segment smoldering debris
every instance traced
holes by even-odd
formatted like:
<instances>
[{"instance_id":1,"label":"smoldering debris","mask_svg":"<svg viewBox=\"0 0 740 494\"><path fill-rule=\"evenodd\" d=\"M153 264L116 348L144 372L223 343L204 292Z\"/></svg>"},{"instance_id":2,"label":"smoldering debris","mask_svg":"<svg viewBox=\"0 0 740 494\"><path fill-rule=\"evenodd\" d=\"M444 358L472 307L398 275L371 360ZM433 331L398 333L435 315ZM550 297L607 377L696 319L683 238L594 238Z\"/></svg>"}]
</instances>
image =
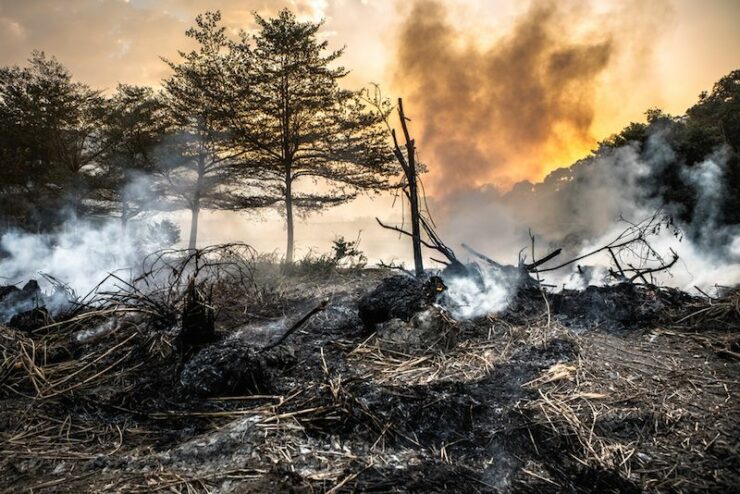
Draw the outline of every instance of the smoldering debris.
<instances>
[{"instance_id":1,"label":"smoldering debris","mask_svg":"<svg viewBox=\"0 0 740 494\"><path fill-rule=\"evenodd\" d=\"M589 286L583 290L565 290L547 294L544 299L540 289L528 289L519 291L505 311L500 314L502 318L516 324L540 318L544 312L549 314L552 320L578 333L589 330L618 331L634 331L665 321L666 315L679 313L692 304L706 303L706 299L690 295L677 289L652 286L637 285L625 282L607 286Z\"/></svg>"},{"instance_id":2,"label":"smoldering debris","mask_svg":"<svg viewBox=\"0 0 740 494\"><path fill-rule=\"evenodd\" d=\"M186 290L181 319L181 327L179 335L179 341L185 350L209 343L215 340L215 318L214 309L210 301L212 295L210 292L206 297L196 285L195 276L189 280Z\"/></svg>"},{"instance_id":3,"label":"smoldering debris","mask_svg":"<svg viewBox=\"0 0 740 494\"><path fill-rule=\"evenodd\" d=\"M13 285L0 286L0 322L16 328L31 331L48 324L53 323L55 317L65 317L65 313L73 307L75 296L69 287L48 276L47 279L53 287L51 293L41 290L38 282L33 279L26 282L20 289Z\"/></svg>"},{"instance_id":4,"label":"smoldering debris","mask_svg":"<svg viewBox=\"0 0 740 494\"><path fill-rule=\"evenodd\" d=\"M53 323L53 320L45 307L36 307L32 309L14 314L8 322L8 326L14 328L24 331L32 331Z\"/></svg>"},{"instance_id":5,"label":"smoldering debris","mask_svg":"<svg viewBox=\"0 0 740 494\"><path fill-rule=\"evenodd\" d=\"M43 295L36 280L30 280L20 289L12 285L0 287L0 320L6 322L16 315L44 306Z\"/></svg>"},{"instance_id":6,"label":"smoldering debris","mask_svg":"<svg viewBox=\"0 0 740 494\"><path fill-rule=\"evenodd\" d=\"M290 335L304 327L313 315L325 309L328 301L322 301L296 321L288 323L286 318L249 325L236 331L228 338L216 344L203 348L186 362L180 374L180 382L186 393L202 397L209 397L229 395L269 393L273 374L293 366L296 362L294 348L284 342ZM262 336L267 336L270 340L257 345L257 340ZM212 330L213 320L208 322ZM200 345L209 342L201 340ZM183 325L181 332L186 331Z\"/></svg>"},{"instance_id":7,"label":"smoldering debris","mask_svg":"<svg viewBox=\"0 0 740 494\"><path fill-rule=\"evenodd\" d=\"M359 315L366 327L371 329L377 324L396 318L407 321L424 308L434 303L444 291L445 286L441 278L437 276L433 276L423 281L407 275L397 275L384 279L378 287L359 300Z\"/></svg>"},{"instance_id":8,"label":"smoldering debris","mask_svg":"<svg viewBox=\"0 0 740 494\"><path fill-rule=\"evenodd\" d=\"M375 335L385 349L392 350L411 355L423 354L436 349L447 350L454 348L458 340L459 324L445 308L435 305L418 311L407 321L398 318L394 318L380 324L375 329Z\"/></svg>"},{"instance_id":9,"label":"smoldering debris","mask_svg":"<svg viewBox=\"0 0 740 494\"><path fill-rule=\"evenodd\" d=\"M261 262L246 246L230 245L199 252L169 252L139 279L114 293L105 290L75 313L30 333L0 325L0 489L136 491L162 487L199 491L328 491L355 490L493 492L670 489L689 483L705 490L731 489L737 469L735 424L740 417L737 395L739 309L737 288L714 298L631 284L556 293L524 285L509 293L505 310L458 319L446 300L447 279L419 281L384 270L339 270L330 277L280 274L279 267ZM178 342L191 285L207 297L200 299L213 309L213 340L202 340L183 351ZM359 315L373 315L370 329ZM685 450L686 439L703 447Z\"/></svg>"},{"instance_id":10,"label":"smoldering debris","mask_svg":"<svg viewBox=\"0 0 740 494\"><path fill-rule=\"evenodd\" d=\"M296 364L294 353L291 347L280 347L272 351L264 352L244 341L225 341L221 343L205 348L192 357L185 365L180 375L180 382L186 393L201 397L234 396L256 394L268 394L271 387L270 371L280 371Z\"/></svg>"}]
</instances>

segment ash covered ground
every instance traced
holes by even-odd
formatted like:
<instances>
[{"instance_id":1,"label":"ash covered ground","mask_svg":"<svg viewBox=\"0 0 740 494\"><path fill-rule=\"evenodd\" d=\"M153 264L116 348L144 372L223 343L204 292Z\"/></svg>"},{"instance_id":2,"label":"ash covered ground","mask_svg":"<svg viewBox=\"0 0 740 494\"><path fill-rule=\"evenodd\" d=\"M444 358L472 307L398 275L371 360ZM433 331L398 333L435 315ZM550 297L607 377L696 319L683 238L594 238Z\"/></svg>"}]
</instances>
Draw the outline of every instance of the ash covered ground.
<instances>
[{"instance_id":1,"label":"ash covered ground","mask_svg":"<svg viewBox=\"0 0 740 494\"><path fill-rule=\"evenodd\" d=\"M444 277L421 282L388 270L368 269L280 272L278 267L256 266L247 281L220 278L196 296L192 284L177 292L141 292L130 287L100 304L87 304L57 316L27 306L0 330L0 488L5 492L558 492L730 492L740 484L740 402L740 291L728 290L716 297L696 297L675 290L626 284L550 293L532 286L510 294L505 311L465 320L456 319L444 298ZM23 290L6 290L2 295L22 298Z\"/></svg>"}]
</instances>

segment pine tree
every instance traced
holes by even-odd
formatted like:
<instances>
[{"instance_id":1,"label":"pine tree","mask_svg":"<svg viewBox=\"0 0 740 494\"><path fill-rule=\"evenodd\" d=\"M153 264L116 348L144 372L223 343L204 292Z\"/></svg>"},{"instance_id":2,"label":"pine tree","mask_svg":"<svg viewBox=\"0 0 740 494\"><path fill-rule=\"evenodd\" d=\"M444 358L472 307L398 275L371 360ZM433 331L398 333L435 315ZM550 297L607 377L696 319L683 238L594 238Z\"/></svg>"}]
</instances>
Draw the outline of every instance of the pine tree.
<instances>
[{"instance_id":1,"label":"pine tree","mask_svg":"<svg viewBox=\"0 0 740 494\"><path fill-rule=\"evenodd\" d=\"M248 175L238 172L237 164L242 162L245 151L234 143L225 113L233 89L227 86L234 81L223 77L225 70L236 63L224 27L220 26L220 12L208 13L196 17L196 25L185 33L199 43L198 49L188 53L180 52L181 63L167 61L174 74L164 81L164 95L173 130L166 140L160 170L166 178L168 193L172 200L191 211L190 248L196 248L199 214L202 209L239 210L271 204L257 195Z\"/></svg>"},{"instance_id":2,"label":"pine tree","mask_svg":"<svg viewBox=\"0 0 740 494\"><path fill-rule=\"evenodd\" d=\"M250 88L231 100L230 124L244 153L242 167L243 173L260 179L263 192L280 200L280 208L286 217L287 231L286 262L293 262L295 213L307 213L349 201L363 191L376 191L390 187L388 178L397 173L381 122L381 116L367 108L359 93L341 88L339 83L348 73L342 66L331 68L344 51L327 51L328 44L317 37L321 23L301 22L287 9L271 20L255 15L259 30L253 37L243 34L240 40L232 45L231 54L240 61L232 66L242 68L229 73L232 88ZM313 181L312 192L300 191L300 184Z\"/></svg>"}]
</instances>

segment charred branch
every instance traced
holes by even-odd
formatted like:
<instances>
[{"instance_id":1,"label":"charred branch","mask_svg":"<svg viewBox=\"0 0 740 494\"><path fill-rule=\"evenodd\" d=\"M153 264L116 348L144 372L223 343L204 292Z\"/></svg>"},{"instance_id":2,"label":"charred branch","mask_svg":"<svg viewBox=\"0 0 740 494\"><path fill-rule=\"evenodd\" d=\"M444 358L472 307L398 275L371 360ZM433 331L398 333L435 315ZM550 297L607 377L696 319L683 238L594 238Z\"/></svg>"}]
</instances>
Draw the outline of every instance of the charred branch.
<instances>
[{"instance_id":1,"label":"charred branch","mask_svg":"<svg viewBox=\"0 0 740 494\"><path fill-rule=\"evenodd\" d=\"M409 237L413 238L413 234L395 226L389 225L384 224L380 219L376 217L377 223L382 227L386 229L392 230ZM426 247L432 249L439 250L437 246L423 240L424 239L419 239L420 243Z\"/></svg>"},{"instance_id":2,"label":"charred branch","mask_svg":"<svg viewBox=\"0 0 740 494\"><path fill-rule=\"evenodd\" d=\"M671 248L672 260L668 262L664 262L659 254L651 245L647 238L659 230L662 224L672 226L672 220L668 217L662 217L660 212L656 212L653 216L637 224L631 224L611 242L582 255L555 266L537 270L538 266L560 253L560 249L536 263L532 267L530 272L539 273L552 272L605 251L607 251L615 267L609 269L609 274L616 279L633 283L638 279L647 284L653 284L647 279L646 275L670 269L677 262L679 257ZM638 256L640 263L644 265L658 260L659 265L654 267L638 267L628 264L629 268L625 269L619 259L622 252L626 252ZM578 272L583 274L581 266L578 266Z\"/></svg>"},{"instance_id":3,"label":"charred branch","mask_svg":"<svg viewBox=\"0 0 740 494\"><path fill-rule=\"evenodd\" d=\"M420 225L421 217L419 209L418 184L417 174L415 141L411 138L407 123L408 120L404 112L402 99L398 98L398 113L405 139L406 157L404 158L403 153L400 148L394 131L392 134L394 143L394 153L402 167L406 176L408 188L407 195L409 199L411 218L411 226L412 230L411 234L413 250L415 271L417 278L423 274L423 262L421 248L421 238Z\"/></svg>"},{"instance_id":4,"label":"charred branch","mask_svg":"<svg viewBox=\"0 0 740 494\"><path fill-rule=\"evenodd\" d=\"M562 250L559 248L547 255L541 259L532 263L527 264L523 264L524 269L530 272L534 272L540 266L546 263L561 254Z\"/></svg>"},{"instance_id":5,"label":"charred branch","mask_svg":"<svg viewBox=\"0 0 740 494\"><path fill-rule=\"evenodd\" d=\"M180 335L180 340L183 346L183 350L208 343L215 339L215 311L211 302L212 294L204 295L195 282L195 278L192 278L188 284L183 307L182 320L182 325Z\"/></svg>"},{"instance_id":6,"label":"charred branch","mask_svg":"<svg viewBox=\"0 0 740 494\"><path fill-rule=\"evenodd\" d=\"M651 268L639 269L634 267L630 265L630 269L625 271L635 273L630 277L628 279L629 282L634 282L638 278L642 279L644 283L649 284L653 284L647 281L646 275L667 270L676 264L679 258L678 254L671 249L672 257L671 261L662 264L656 267Z\"/></svg>"},{"instance_id":7,"label":"charred branch","mask_svg":"<svg viewBox=\"0 0 740 494\"><path fill-rule=\"evenodd\" d=\"M319 304L304 315L281 335L277 340L272 343L267 345L260 350L264 351L272 349L278 346L282 343L292 334L305 325L312 316L324 310L327 306L329 302L328 300L322 300Z\"/></svg>"},{"instance_id":8,"label":"charred branch","mask_svg":"<svg viewBox=\"0 0 740 494\"><path fill-rule=\"evenodd\" d=\"M474 249L465 243L461 246L470 253L486 262L490 265L497 269L501 269L503 266L497 262L483 254Z\"/></svg>"}]
</instances>

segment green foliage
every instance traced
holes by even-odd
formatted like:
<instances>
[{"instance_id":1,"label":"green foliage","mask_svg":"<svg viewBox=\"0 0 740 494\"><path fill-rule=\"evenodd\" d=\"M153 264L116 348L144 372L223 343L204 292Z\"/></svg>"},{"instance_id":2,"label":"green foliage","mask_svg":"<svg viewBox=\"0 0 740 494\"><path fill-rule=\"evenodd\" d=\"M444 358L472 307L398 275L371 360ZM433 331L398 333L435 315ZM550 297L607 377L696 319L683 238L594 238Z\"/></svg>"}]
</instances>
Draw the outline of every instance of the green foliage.
<instances>
[{"instance_id":1,"label":"green foliage","mask_svg":"<svg viewBox=\"0 0 740 494\"><path fill-rule=\"evenodd\" d=\"M684 223L690 223L699 205L696 188L687 177L688 171L719 153L723 160L721 183L716 186L726 189L718 192L719 212L718 219L726 225L740 224L740 194L731 192L740 190L740 70L735 70L716 83L710 93L702 93L697 104L688 109L686 115L678 117L669 115L654 107L646 112L646 123L631 123L620 132L601 142L589 159L597 159L602 156L608 157L618 148L631 145L637 153L645 153L649 139L659 136L670 148L671 156L650 170L646 170L639 184L647 199L655 199L664 205L669 205L673 213ZM551 183L559 180L567 183L577 175L576 168L589 163L588 159L570 168L554 172L544 182ZM568 193L575 185L563 188L563 203L568 201Z\"/></svg>"},{"instance_id":2,"label":"green foliage","mask_svg":"<svg viewBox=\"0 0 740 494\"><path fill-rule=\"evenodd\" d=\"M740 151L740 70L735 70L718 81L714 86L710 94L702 93L699 102L687 111L687 115L694 124L712 130L720 140L732 147L735 152Z\"/></svg>"},{"instance_id":3,"label":"green foliage","mask_svg":"<svg viewBox=\"0 0 740 494\"><path fill-rule=\"evenodd\" d=\"M283 259L282 267L282 271L285 275L294 276L324 278L336 273L337 267L337 262L331 254L324 254L316 255L310 251L303 257L294 262L288 262Z\"/></svg>"},{"instance_id":4,"label":"green foliage","mask_svg":"<svg viewBox=\"0 0 740 494\"><path fill-rule=\"evenodd\" d=\"M108 105L100 93L81 83L73 82L71 75L55 58L47 58L43 52L34 52L26 67L0 67L0 157L3 161L0 177L0 212L4 224L45 231L51 229L57 224L61 213L70 213L79 217L107 213L106 204L96 200L95 193L99 187L99 158L105 150L105 143L101 131Z\"/></svg>"},{"instance_id":5,"label":"green foliage","mask_svg":"<svg viewBox=\"0 0 740 494\"><path fill-rule=\"evenodd\" d=\"M357 239L353 241L348 241L342 236L337 237L332 243L333 258L337 266L340 266L352 269L360 269L366 266L367 262L367 258L359 248L360 242L359 233Z\"/></svg>"},{"instance_id":6,"label":"green foliage","mask_svg":"<svg viewBox=\"0 0 740 494\"><path fill-rule=\"evenodd\" d=\"M294 262L288 262L284 259L280 261L281 273L289 276L310 277L327 277L338 273L363 269L367 263L367 258L359 248L360 240L359 234L355 241L347 241L342 235L335 238L332 243L331 252L317 255L311 251L301 258Z\"/></svg>"},{"instance_id":7,"label":"green foliage","mask_svg":"<svg viewBox=\"0 0 740 494\"><path fill-rule=\"evenodd\" d=\"M632 122L619 133L611 136L599 144L599 148L612 148L612 149L624 146L634 142L643 143L647 137L648 124Z\"/></svg>"}]
</instances>

